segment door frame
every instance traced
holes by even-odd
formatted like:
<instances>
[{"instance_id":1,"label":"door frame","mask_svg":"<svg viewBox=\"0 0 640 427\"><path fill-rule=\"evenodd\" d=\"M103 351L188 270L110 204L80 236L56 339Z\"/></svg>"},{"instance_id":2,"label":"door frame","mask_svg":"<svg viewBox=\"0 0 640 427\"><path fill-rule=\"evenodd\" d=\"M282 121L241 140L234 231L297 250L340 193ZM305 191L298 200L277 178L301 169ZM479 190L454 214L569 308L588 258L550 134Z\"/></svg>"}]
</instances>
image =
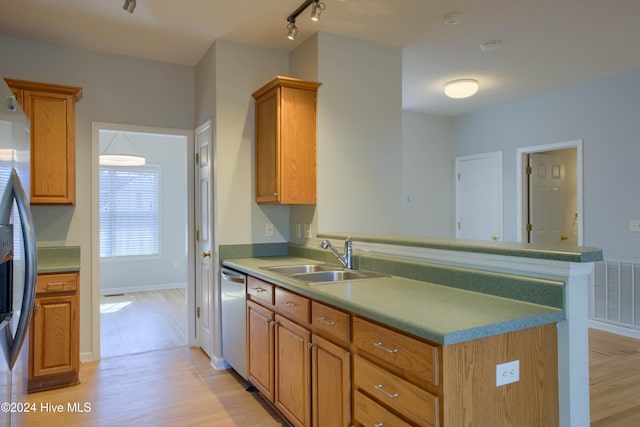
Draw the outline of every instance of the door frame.
<instances>
[{"instance_id":1,"label":"door frame","mask_svg":"<svg viewBox=\"0 0 640 427\"><path fill-rule=\"evenodd\" d=\"M578 246L584 245L584 217L583 194L583 139L574 140L535 146L523 147L517 149L516 158L516 210L516 234L517 242L527 242L527 232L524 225L527 223L528 207L528 195L527 181L525 178L527 165L527 158L528 154L554 151L564 149L576 149L577 161L577 206L578 222L577 226L578 238Z\"/></svg>"},{"instance_id":2,"label":"door frame","mask_svg":"<svg viewBox=\"0 0 640 427\"><path fill-rule=\"evenodd\" d=\"M100 359L100 275L99 216L99 130L116 130L132 132L183 136L187 138L187 223L186 227L187 239L187 287L186 292L187 314L187 346L193 346L195 342L195 257L194 250L195 246L194 215L195 204L194 199L194 161L195 155L193 130L141 126L101 122L91 122L91 174L92 178L91 189L91 234L92 238L91 255L92 306L91 345L91 354L81 353L81 362L96 361Z\"/></svg>"}]
</instances>

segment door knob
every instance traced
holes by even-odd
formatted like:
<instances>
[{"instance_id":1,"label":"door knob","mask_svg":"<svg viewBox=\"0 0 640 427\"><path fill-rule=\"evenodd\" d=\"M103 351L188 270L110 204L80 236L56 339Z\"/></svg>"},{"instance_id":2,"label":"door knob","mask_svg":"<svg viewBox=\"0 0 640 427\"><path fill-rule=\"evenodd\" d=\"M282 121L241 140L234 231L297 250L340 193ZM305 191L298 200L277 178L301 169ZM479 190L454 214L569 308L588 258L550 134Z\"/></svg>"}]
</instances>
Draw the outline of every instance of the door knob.
<instances>
[{"instance_id":1,"label":"door knob","mask_svg":"<svg viewBox=\"0 0 640 427\"><path fill-rule=\"evenodd\" d=\"M564 241L568 240L568 236L563 234L564 235L561 235L560 239L562 240L560 241Z\"/></svg>"},{"instance_id":2,"label":"door knob","mask_svg":"<svg viewBox=\"0 0 640 427\"><path fill-rule=\"evenodd\" d=\"M211 253L209 250L208 252L204 252L202 253L202 257L205 258L211 257Z\"/></svg>"}]
</instances>

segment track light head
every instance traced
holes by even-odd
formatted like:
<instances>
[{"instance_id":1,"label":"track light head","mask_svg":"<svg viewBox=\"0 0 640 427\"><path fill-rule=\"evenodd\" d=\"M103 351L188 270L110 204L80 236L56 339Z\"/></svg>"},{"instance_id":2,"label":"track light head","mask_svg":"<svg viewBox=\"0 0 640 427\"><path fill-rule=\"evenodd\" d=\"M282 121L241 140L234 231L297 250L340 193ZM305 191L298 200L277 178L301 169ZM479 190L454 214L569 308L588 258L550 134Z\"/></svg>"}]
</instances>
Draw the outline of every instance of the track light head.
<instances>
[{"instance_id":1,"label":"track light head","mask_svg":"<svg viewBox=\"0 0 640 427\"><path fill-rule=\"evenodd\" d=\"M325 3L322 3L318 0L317 0L312 4L311 19L314 21L319 21L321 13L325 8Z\"/></svg>"},{"instance_id":2,"label":"track light head","mask_svg":"<svg viewBox=\"0 0 640 427\"><path fill-rule=\"evenodd\" d=\"M133 13L136 6L136 0L125 0L124 2L123 9L130 13L131 14Z\"/></svg>"},{"instance_id":3,"label":"track light head","mask_svg":"<svg viewBox=\"0 0 640 427\"><path fill-rule=\"evenodd\" d=\"M305 0L295 11L291 13L287 19L288 23L287 27L288 31L288 37L290 40L294 40L297 34L298 30L295 24L297 17L312 4L311 19L314 21L318 21L320 17L321 13L325 8L325 4L317 0Z\"/></svg>"},{"instance_id":4,"label":"track light head","mask_svg":"<svg viewBox=\"0 0 640 427\"><path fill-rule=\"evenodd\" d=\"M289 40L295 40L296 37L298 32L297 26L295 24L295 20L291 20L287 26L288 34L287 36Z\"/></svg>"}]
</instances>

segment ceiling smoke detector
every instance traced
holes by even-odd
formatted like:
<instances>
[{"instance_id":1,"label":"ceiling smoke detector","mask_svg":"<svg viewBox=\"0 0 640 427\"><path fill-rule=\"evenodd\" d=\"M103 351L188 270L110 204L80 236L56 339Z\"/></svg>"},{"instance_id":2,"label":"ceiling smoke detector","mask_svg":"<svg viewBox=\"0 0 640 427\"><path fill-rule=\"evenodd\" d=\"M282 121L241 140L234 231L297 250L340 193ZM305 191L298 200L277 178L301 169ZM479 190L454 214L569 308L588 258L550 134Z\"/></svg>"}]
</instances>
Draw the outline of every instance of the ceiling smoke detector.
<instances>
[{"instance_id":1,"label":"ceiling smoke detector","mask_svg":"<svg viewBox=\"0 0 640 427\"><path fill-rule=\"evenodd\" d=\"M461 20L463 16L459 13L455 12L450 12L444 16L444 20L443 22L448 25L454 25L458 24Z\"/></svg>"},{"instance_id":2,"label":"ceiling smoke detector","mask_svg":"<svg viewBox=\"0 0 640 427\"><path fill-rule=\"evenodd\" d=\"M490 40L485 42L480 45L480 49L483 51L488 51L497 49L502 46L502 41L500 40Z\"/></svg>"}]
</instances>

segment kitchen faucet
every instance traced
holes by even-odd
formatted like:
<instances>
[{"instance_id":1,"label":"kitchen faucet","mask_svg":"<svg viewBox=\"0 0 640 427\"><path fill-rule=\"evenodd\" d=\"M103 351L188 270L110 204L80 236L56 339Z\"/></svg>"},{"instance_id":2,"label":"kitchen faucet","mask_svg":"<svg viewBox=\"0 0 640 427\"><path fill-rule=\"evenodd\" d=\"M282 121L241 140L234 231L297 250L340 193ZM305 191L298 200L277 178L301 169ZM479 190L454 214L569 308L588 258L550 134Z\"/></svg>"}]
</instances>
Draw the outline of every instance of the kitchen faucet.
<instances>
[{"instance_id":1,"label":"kitchen faucet","mask_svg":"<svg viewBox=\"0 0 640 427\"><path fill-rule=\"evenodd\" d=\"M353 267L352 244L352 240L349 236L345 241L344 255L340 254L340 252L333 246L329 240L323 240L321 244L321 248L331 250L341 263L348 269L352 269Z\"/></svg>"}]
</instances>

